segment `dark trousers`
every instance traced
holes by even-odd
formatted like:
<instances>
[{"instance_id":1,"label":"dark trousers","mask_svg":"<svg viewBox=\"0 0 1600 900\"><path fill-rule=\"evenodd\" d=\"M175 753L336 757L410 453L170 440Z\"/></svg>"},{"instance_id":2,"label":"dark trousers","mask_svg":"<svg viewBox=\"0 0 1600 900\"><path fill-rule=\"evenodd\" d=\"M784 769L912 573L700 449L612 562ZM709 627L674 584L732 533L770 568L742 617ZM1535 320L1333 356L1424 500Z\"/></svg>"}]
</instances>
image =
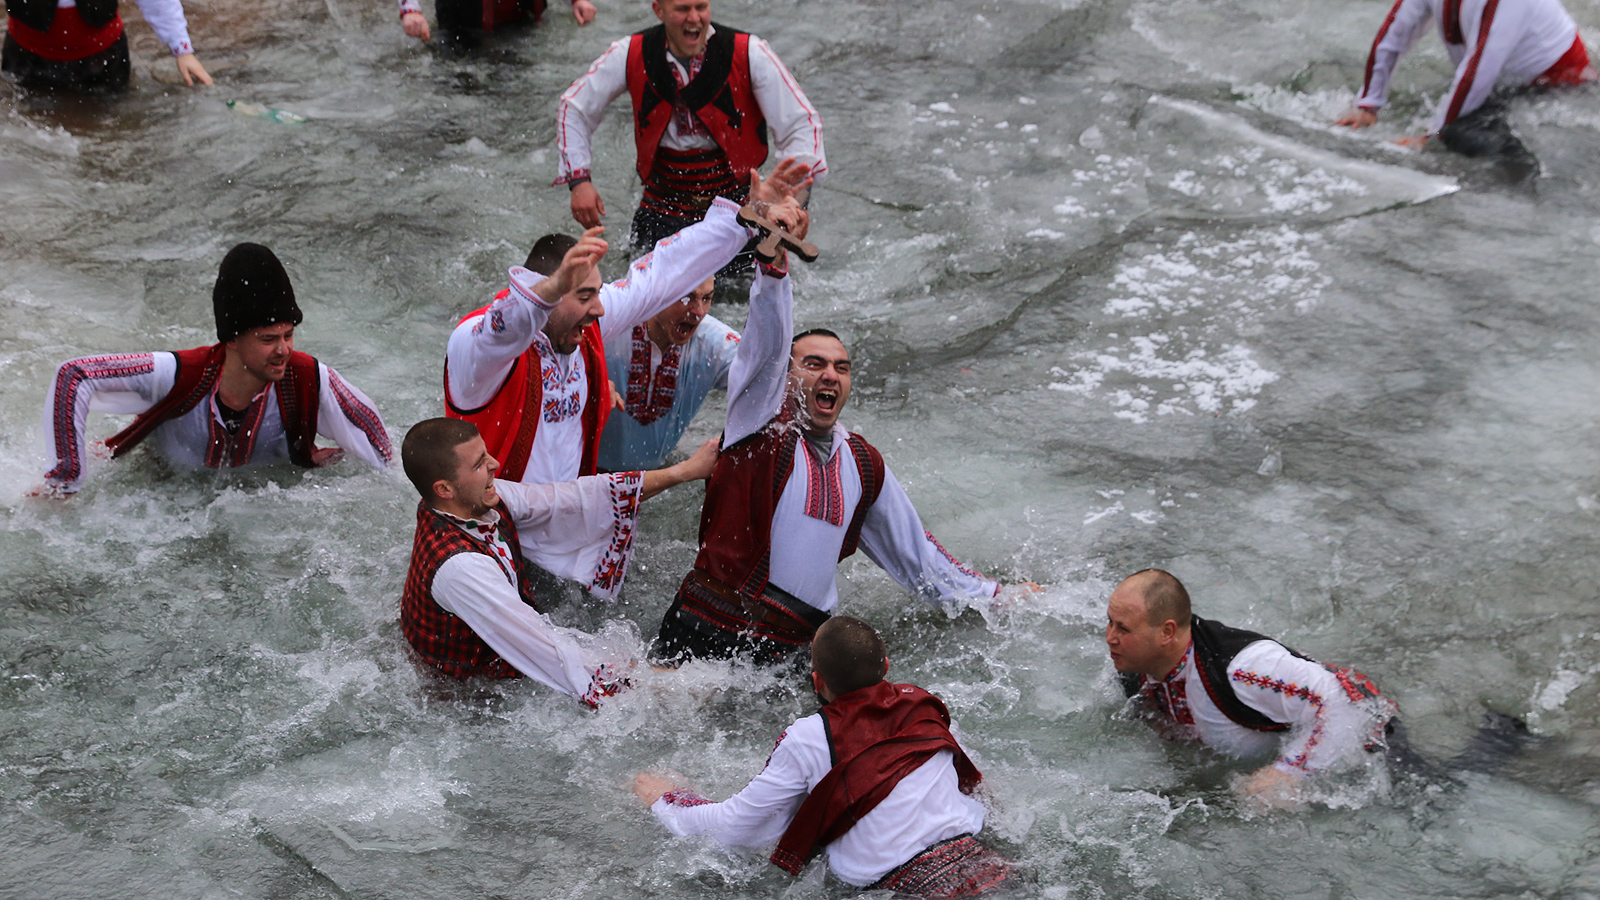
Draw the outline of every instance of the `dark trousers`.
<instances>
[{"instance_id":1,"label":"dark trousers","mask_svg":"<svg viewBox=\"0 0 1600 900\"><path fill-rule=\"evenodd\" d=\"M47 60L23 48L7 33L0 55L0 70L23 87L36 90L57 90L84 93L112 93L126 89L130 78L130 60L126 34L122 35L106 50L78 60L62 61Z\"/></svg>"}]
</instances>

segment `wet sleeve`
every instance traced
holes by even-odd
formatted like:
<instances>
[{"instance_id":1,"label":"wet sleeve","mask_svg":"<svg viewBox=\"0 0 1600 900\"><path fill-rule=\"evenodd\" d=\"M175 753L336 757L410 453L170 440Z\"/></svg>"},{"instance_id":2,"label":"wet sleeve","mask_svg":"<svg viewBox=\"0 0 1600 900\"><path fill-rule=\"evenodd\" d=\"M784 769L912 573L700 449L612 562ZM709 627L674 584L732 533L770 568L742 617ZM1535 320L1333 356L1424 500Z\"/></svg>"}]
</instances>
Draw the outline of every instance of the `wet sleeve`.
<instances>
[{"instance_id":1,"label":"wet sleeve","mask_svg":"<svg viewBox=\"0 0 1600 900\"><path fill-rule=\"evenodd\" d=\"M642 486L641 472L626 472L582 477L569 482L548 484L525 484L496 479L496 488L517 526L519 543L528 561L561 578L577 581L593 594L607 600L614 599L623 582L631 555Z\"/></svg>"},{"instance_id":2,"label":"wet sleeve","mask_svg":"<svg viewBox=\"0 0 1600 900\"><path fill-rule=\"evenodd\" d=\"M626 64L630 38L623 38L614 42L560 97L557 114L559 169L554 185L591 178L591 139L608 105L626 90Z\"/></svg>"},{"instance_id":3,"label":"wet sleeve","mask_svg":"<svg viewBox=\"0 0 1600 900\"><path fill-rule=\"evenodd\" d=\"M827 771L826 766L817 772L817 741L821 740L822 762L826 762L826 744L819 721L811 728L813 716L795 723L779 739L762 772L730 799L716 803L708 801L691 791L676 791L666 794L652 806L652 812L674 835L706 835L726 847L740 848L772 845L780 839L813 786Z\"/></svg>"},{"instance_id":4,"label":"wet sleeve","mask_svg":"<svg viewBox=\"0 0 1600 900\"><path fill-rule=\"evenodd\" d=\"M1441 100L1432 121L1431 133L1438 133L1444 126L1477 109L1488 99L1502 70L1525 31L1531 4L1490 0L1467 0L1463 5L1481 5L1481 13L1471 18L1464 7L1462 16L1467 50L1457 67L1450 89Z\"/></svg>"},{"instance_id":5,"label":"wet sleeve","mask_svg":"<svg viewBox=\"0 0 1600 900\"><path fill-rule=\"evenodd\" d=\"M479 637L523 675L572 696L585 700L594 691L596 676L604 667L579 644L576 634L552 624L547 618L523 602L496 560L484 553L459 553L449 558L435 573L431 597L443 609L461 618Z\"/></svg>"},{"instance_id":6,"label":"wet sleeve","mask_svg":"<svg viewBox=\"0 0 1600 900\"><path fill-rule=\"evenodd\" d=\"M74 492L80 487L85 468L87 447L85 429L88 413L92 410L115 414L139 414L148 410L172 389L176 373L176 359L170 352L95 356L69 360L58 367L44 408L43 427L54 461L45 478L52 487L65 492Z\"/></svg>"},{"instance_id":7,"label":"wet sleeve","mask_svg":"<svg viewBox=\"0 0 1600 900\"><path fill-rule=\"evenodd\" d=\"M761 429L780 412L787 393L793 330L793 305L792 286L787 276L775 277L759 267L751 288L746 326L741 338L739 351L730 368L727 380L728 406L722 446L726 449Z\"/></svg>"},{"instance_id":8,"label":"wet sleeve","mask_svg":"<svg viewBox=\"0 0 1600 900\"><path fill-rule=\"evenodd\" d=\"M811 165L814 184L820 184L829 173L824 151L821 118L795 79L765 40L752 36L749 47L749 55L752 87L774 139L773 157L778 160L793 156L797 161Z\"/></svg>"},{"instance_id":9,"label":"wet sleeve","mask_svg":"<svg viewBox=\"0 0 1600 900\"><path fill-rule=\"evenodd\" d=\"M923 525L915 508L891 471L885 468L885 485L864 519L860 542L861 549L900 584L930 602L993 597L999 588L998 584L964 565L948 553Z\"/></svg>"},{"instance_id":10,"label":"wet sleeve","mask_svg":"<svg viewBox=\"0 0 1600 900\"><path fill-rule=\"evenodd\" d=\"M728 263L745 247L750 235L746 228L737 222L738 204L719 196L714 199L704 219L660 240L649 253L632 262L625 277L602 286L601 297L605 313L600 321L602 336L606 341L620 340L637 326L686 296Z\"/></svg>"},{"instance_id":11,"label":"wet sleeve","mask_svg":"<svg viewBox=\"0 0 1600 900\"><path fill-rule=\"evenodd\" d=\"M319 363L320 391L317 431L345 450L377 468L385 468L391 463L393 452L389 435L375 407L363 392L343 379L334 369Z\"/></svg>"},{"instance_id":12,"label":"wet sleeve","mask_svg":"<svg viewBox=\"0 0 1600 900\"><path fill-rule=\"evenodd\" d=\"M169 48L174 57L194 52L187 27L186 19L180 0L135 0L143 16L157 35Z\"/></svg>"},{"instance_id":13,"label":"wet sleeve","mask_svg":"<svg viewBox=\"0 0 1600 900\"><path fill-rule=\"evenodd\" d=\"M399 15L403 16L411 12L422 13L421 6L419 0L398 0L399 6Z\"/></svg>"},{"instance_id":14,"label":"wet sleeve","mask_svg":"<svg viewBox=\"0 0 1600 900\"><path fill-rule=\"evenodd\" d=\"M1375 37L1369 55L1361 93L1356 102L1359 107L1376 110L1387 104L1387 93L1391 77L1399 60L1416 42L1433 21L1433 7L1427 0L1396 0Z\"/></svg>"},{"instance_id":15,"label":"wet sleeve","mask_svg":"<svg viewBox=\"0 0 1600 900\"><path fill-rule=\"evenodd\" d=\"M1374 717L1372 707L1350 697L1334 673L1320 663L1295 656L1276 641L1264 640L1250 644L1230 663L1229 678L1238 699L1272 720L1290 725L1275 766L1283 771L1304 774L1325 770L1341 760L1358 757L1363 748L1373 740L1383 721Z\"/></svg>"},{"instance_id":16,"label":"wet sleeve","mask_svg":"<svg viewBox=\"0 0 1600 900\"><path fill-rule=\"evenodd\" d=\"M740 334L730 329L718 342L716 363L717 371L712 388L726 390L729 382L729 373L736 359L742 343Z\"/></svg>"},{"instance_id":17,"label":"wet sleeve","mask_svg":"<svg viewBox=\"0 0 1600 900\"><path fill-rule=\"evenodd\" d=\"M459 324L448 339L446 364L447 402L462 410L476 409L488 403L504 383L519 357L533 342L554 307L545 303L532 289L546 277L516 265L509 270L509 289L505 295L496 299L481 315L470 317Z\"/></svg>"}]
</instances>

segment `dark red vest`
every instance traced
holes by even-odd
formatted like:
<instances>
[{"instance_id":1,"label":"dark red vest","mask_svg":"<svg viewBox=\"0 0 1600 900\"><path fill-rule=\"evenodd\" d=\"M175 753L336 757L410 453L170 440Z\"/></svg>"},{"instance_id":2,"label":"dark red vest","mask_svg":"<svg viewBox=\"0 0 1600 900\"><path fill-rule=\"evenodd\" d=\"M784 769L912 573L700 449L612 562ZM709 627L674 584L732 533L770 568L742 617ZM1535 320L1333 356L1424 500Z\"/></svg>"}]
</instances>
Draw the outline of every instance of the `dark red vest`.
<instances>
[{"instance_id":1,"label":"dark red vest","mask_svg":"<svg viewBox=\"0 0 1600 900\"><path fill-rule=\"evenodd\" d=\"M766 587L770 572L773 514L793 468L799 440L803 440L787 411L762 430L721 453L708 485L702 511L696 567L751 599L759 597ZM846 449L854 455L862 484L862 495L849 524L839 561L855 553L866 514L880 494L886 471L881 454L858 434L850 433Z\"/></svg>"},{"instance_id":2,"label":"dark red vest","mask_svg":"<svg viewBox=\"0 0 1600 900\"><path fill-rule=\"evenodd\" d=\"M424 660L435 668L458 679L479 676L494 678L519 677L520 673L494 651L457 616L443 609L432 599L432 582L441 564L458 553L472 552L495 556L488 546L419 501L412 553L401 601L401 622L404 635ZM532 593L530 567L523 556L511 518L503 503L496 507L500 515L499 533L511 549L518 574L518 592L523 603L538 609Z\"/></svg>"},{"instance_id":3,"label":"dark red vest","mask_svg":"<svg viewBox=\"0 0 1600 900\"><path fill-rule=\"evenodd\" d=\"M43 59L58 62L69 62L87 58L110 48L123 34L123 23L116 11L116 2L88 4L58 9L54 0L36 5L10 0L7 7L18 6L18 10L10 13L7 30L19 47Z\"/></svg>"},{"instance_id":4,"label":"dark red vest","mask_svg":"<svg viewBox=\"0 0 1600 900\"><path fill-rule=\"evenodd\" d=\"M211 395L219 381L226 354L225 344L173 352L177 362L174 385L165 397L126 428L104 442L115 458L141 443L161 424L184 415ZM304 467L317 467L315 440L320 401L320 379L316 359L297 350L290 356L284 378L275 385L280 416L285 428L291 461Z\"/></svg>"},{"instance_id":5,"label":"dark red vest","mask_svg":"<svg viewBox=\"0 0 1600 900\"><path fill-rule=\"evenodd\" d=\"M543 388L541 357L531 343L516 361L499 390L485 406L469 410L459 409L450 396L447 361L444 382L446 416L471 422L476 425L491 454L500 464L499 478L520 482L526 470L537 429L542 418ZM583 438L579 476L596 474L599 440L612 408L603 340L598 323L593 323L582 332L579 348L586 370L588 389L582 416ZM485 307L463 317L462 322L489 310ZM508 289L495 296L497 301L510 293Z\"/></svg>"},{"instance_id":6,"label":"dark red vest","mask_svg":"<svg viewBox=\"0 0 1600 900\"><path fill-rule=\"evenodd\" d=\"M899 781L944 749L953 752L960 791L970 794L983 777L949 732L950 715L942 700L917 686L882 682L844 694L821 707L833 767L810 792L771 856L771 861L792 874L798 874L804 863L844 834L891 793Z\"/></svg>"},{"instance_id":7,"label":"dark red vest","mask_svg":"<svg viewBox=\"0 0 1600 900\"><path fill-rule=\"evenodd\" d=\"M769 155L766 121L754 94L749 67L748 34L713 23L714 33L708 41L700 71L680 92L668 59L664 24L632 35L626 66L628 89L633 103L638 175L648 185L658 145L672 119L675 102L681 101L699 120L728 159L738 181L747 181L751 170L759 168Z\"/></svg>"}]
</instances>

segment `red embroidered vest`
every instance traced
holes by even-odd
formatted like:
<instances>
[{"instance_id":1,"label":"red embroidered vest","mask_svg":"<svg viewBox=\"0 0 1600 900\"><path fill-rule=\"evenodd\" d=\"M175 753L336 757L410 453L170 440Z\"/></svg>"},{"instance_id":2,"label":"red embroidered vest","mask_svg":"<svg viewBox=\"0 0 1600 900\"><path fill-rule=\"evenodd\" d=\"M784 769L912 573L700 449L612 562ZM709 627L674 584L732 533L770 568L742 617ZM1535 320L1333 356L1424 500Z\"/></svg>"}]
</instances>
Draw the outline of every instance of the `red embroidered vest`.
<instances>
[{"instance_id":1,"label":"red embroidered vest","mask_svg":"<svg viewBox=\"0 0 1600 900\"><path fill-rule=\"evenodd\" d=\"M177 363L173 388L163 399L105 442L114 457L120 456L147 438L159 425L188 413L212 394L219 382L227 348L221 343L212 346L173 352ZM316 359L297 350L290 356L284 378L274 385L280 416L285 428L291 459L295 464L308 468L317 466L315 440L320 401L320 379Z\"/></svg>"},{"instance_id":2,"label":"red embroidered vest","mask_svg":"<svg viewBox=\"0 0 1600 900\"><path fill-rule=\"evenodd\" d=\"M401 622L404 635L424 660L435 668L456 678L483 676L493 678L520 677L520 673L487 645L463 620L439 606L432 598L432 583L441 564L458 553L474 552L495 556L486 543L469 535L460 527L419 501L412 553L401 601ZM524 603L537 609L531 586L530 568L522 554L511 518L503 503L496 507L500 515L499 533L511 549L517 570L519 595Z\"/></svg>"},{"instance_id":3,"label":"red embroidered vest","mask_svg":"<svg viewBox=\"0 0 1600 900\"><path fill-rule=\"evenodd\" d=\"M792 874L798 874L805 862L843 835L891 793L899 781L944 749L953 753L960 791L969 794L983 778L949 731L950 715L943 701L920 687L882 682L841 695L821 708L833 766L806 798L773 853L770 861Z\"/></svg>"},{"instance_id":4,"label":"red embroidered vest","mask_svg":"<svg viewBox=\"0 0 1600 900\"><path fill-rule=\"evenodd\" d=\"M499 390L484 406L469 410L460 409L451 399L447 361L444 383L446 416L471 422L476 425L491 454L500 464L499 478L520 482L525 474L537 429L542 418L543 398L542 360L535 346L531 344L516 361ZM600 437L612 408L603 341L597 322L584 329L578 346L586 369L588 388L582 415L583 439L578 475L596 474ZM488 306L465 315L462 321L487 312ZM510 293L508 288L496 296L497 301Z\"/></svg>"},{"instance_id":5,"label":"red embroidered vest","mask_svg":"<svg viewBox=\"0 0 1600 900\"><path fill-rule=\"evenodd\" d=\"M633 103L638 175L649 185L657 148L673 116L674 103L680 99L707 130L727 158L740 184L748 180L750 170L761 167L768 155L768 137L765 119L754 94L749 67L748 34L713 23L714 33L708 41L699 73L680 90L667 57L665 25L659 25L632 35L627 61L627 85Z\"/></svg>"},{"instance_id":6,"label":"red embroidered vest","mask_svg":"<svg viewBox=\"0 0 1600 900\"><path fill-rule=\"evenodd\" d=\"M751 599L759 597L766 588L770 572L772 520L780 497L792 471L800 435L787 412L755 434L722 452L707 486L699 534L700 549L694 566ZM861 478L862 494L848 527L838 560L842 560L855 553L865 515L881 492L886 470L880 453L858 434L850 433L845 451L852 452Z\"/></svg>"}]
</instances>

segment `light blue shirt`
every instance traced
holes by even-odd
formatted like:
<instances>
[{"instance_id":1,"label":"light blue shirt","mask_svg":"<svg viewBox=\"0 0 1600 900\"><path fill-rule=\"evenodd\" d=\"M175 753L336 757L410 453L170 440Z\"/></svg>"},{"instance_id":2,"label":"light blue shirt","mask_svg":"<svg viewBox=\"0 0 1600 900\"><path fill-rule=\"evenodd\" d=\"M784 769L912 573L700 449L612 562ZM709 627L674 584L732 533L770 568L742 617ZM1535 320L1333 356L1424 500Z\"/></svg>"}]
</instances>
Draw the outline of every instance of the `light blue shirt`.
<instances>
[{"instance_id":1,"label":"light blue shirt","mask_svg":"<svg viewBox=\"0 0 1600 900\"><path fill-rule=\"evenodd\" d=\"M598 465L609 472L659 468L685 432L711 389L726 389L728 373L739 348L740 335L713 316L704 317L691 341L681 349L673 406L650 424L643 424L625 411L612 410L601 438ZM632 335L623 335L620 340L607 340L607 370L618 391L626 398L633 346ZM645 377L653 383L656 369L653 365Z\"/></svg>"}]
</instances>

